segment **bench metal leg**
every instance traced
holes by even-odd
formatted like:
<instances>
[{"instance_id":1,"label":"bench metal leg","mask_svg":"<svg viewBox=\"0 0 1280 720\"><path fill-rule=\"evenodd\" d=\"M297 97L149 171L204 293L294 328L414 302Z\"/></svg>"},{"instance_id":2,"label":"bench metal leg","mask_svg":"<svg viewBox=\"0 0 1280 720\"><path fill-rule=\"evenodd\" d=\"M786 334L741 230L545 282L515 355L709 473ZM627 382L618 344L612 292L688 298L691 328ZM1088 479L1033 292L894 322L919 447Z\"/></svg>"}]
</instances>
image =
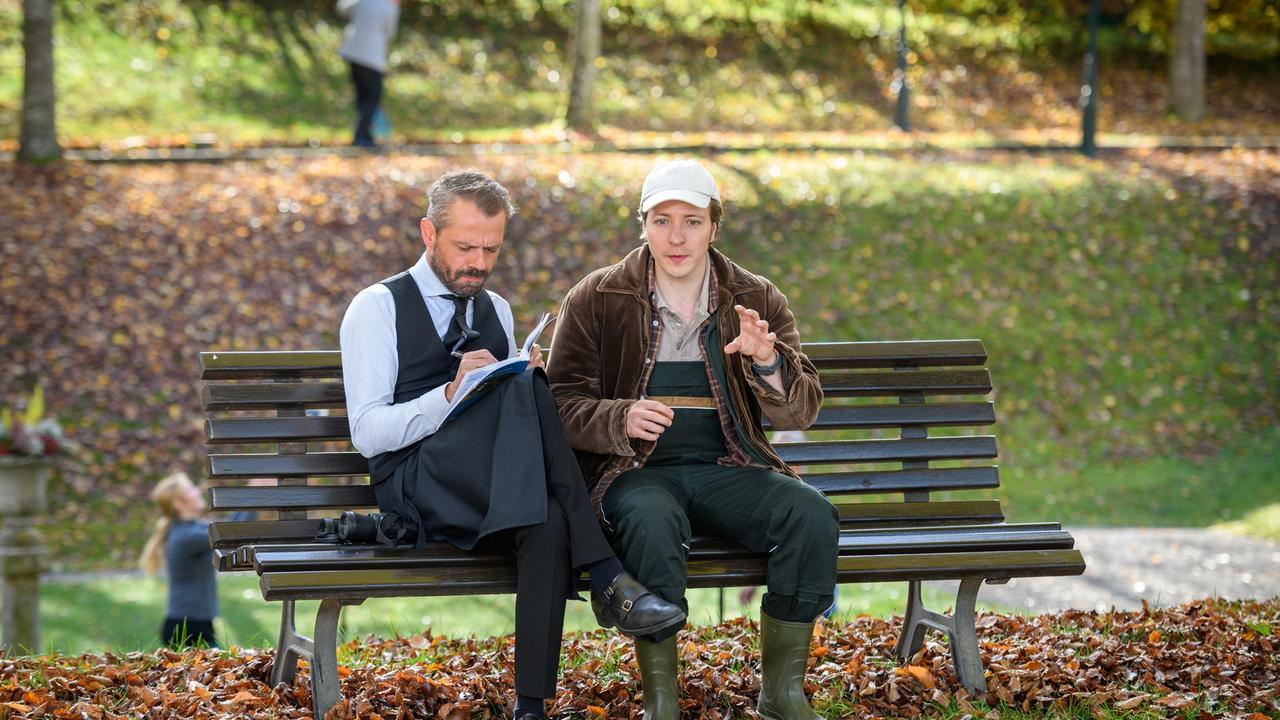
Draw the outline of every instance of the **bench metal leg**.
<instances>
[{"instance_id":1,"label":"bench metal leg","mask_svg":"<svg viewBox=\"0 0 1280 720\"><path fill-rule=\"evenodd\" d=\"M311 669L314 718L320 718L341 699L340 678L338 674L337 653L338 627L342 607L346 605L360 605L364 599L326 599L321 602L316 618L314 640L314 649L311 660Z\"/></svg>"},{"instance_id":2,"label":"bench metal leg","mask_svg":"<svg viewBox=\"0 0 1280 720\"><path fill-rule=\"evenodd\" d=\"M961 580L953 616L948 616L930 611L923 604L920 581L909 581L908 601L901 634L894 650L895 659L906 664L922 648L926 632L931 629L947 634L951 649L953 662L960 684L973 695L986 693L984 673L976 634L975 617L977 593L984 581L980 577Z\"/></svg>"},{"instance_id":3,"label":"bench metal leg","mask_svg":"<svg viewBox=\"0 0 1280 720\"><path fill-rule=\"evenodd\" d=\"M976 598L983 581L979 578L969 578L961 581L953 617L954 630L950 635L953 662L959 679L963 687L972 695L980 695L986 692L984 670L980 654L975 625Z\"/></svg>"},{"instance_id":4,"label":"bench metal leg","mask_svg":"<svg viewBox=\"0 0 1280 720\"><path fill-rule=\"evenodd\" d=\"M924 633L928 631L930 625L925 620L931 619L946 621L946 618L924 609L924 602L920 596L920 580L911 580L906 586L906 610L902 616L902 634L897 637L897 643L893 648L893 656L900 662L909 662L912 656L924 646Z\"/></svg>"},{"instance_id":5,"label":"bench metal leg","mask_svg":"<svg viewBox=\"0 0 1280 720\"><path fill-rule=\"evenodd\" d=\"M314 651L312 640L297 633L295 618L295 602L291 600L282 602L282 614L275 662L273 668L271 680L273 686L283 683L291 684L295 678L299 659L304 657L310 661Z\"/></svg>"}]
</instances>

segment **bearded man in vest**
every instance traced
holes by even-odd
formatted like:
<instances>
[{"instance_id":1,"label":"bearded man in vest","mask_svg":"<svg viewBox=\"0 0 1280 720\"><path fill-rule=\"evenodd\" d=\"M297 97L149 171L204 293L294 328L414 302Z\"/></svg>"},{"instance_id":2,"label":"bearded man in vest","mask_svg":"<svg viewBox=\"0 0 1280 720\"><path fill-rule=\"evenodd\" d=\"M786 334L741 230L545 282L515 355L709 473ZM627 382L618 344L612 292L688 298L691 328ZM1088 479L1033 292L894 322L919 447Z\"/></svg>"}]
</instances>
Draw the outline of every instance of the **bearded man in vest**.
<instances>
[{"instance_id":1,"label":"bearded man in vest","mask_svg":"<svg viewBox=\"0 0 1280 720\"><path fill-rule=\"evenodd\" d=\"M428 191L429 209L419 224L425 251L413 267L361 291L348 306L340 331L345 392L353 444L367 459L380 511L397 514L418 528L418 548L431 541L446 541L463 550L506 548L514 552L517 578L515 621L515 719L544 718L545 700L555 694L565 601L576 596L578 570L590 573L593 606L602 625L630 633L661 632L684 623L686 612L649 592L625 572L596 522L578 465L566 438L545 377L540 349L535 346L529 370L502 383L459 414L446 420L450 403L467 371L516 355L511 308L502 297L483 288L503 245L507 220L515 211L505 187L479 172L455 171L442 176Z\"/></svg>"},{"instance_id":2,"label":"bearded man in vest","mask_svg":"<svg viewBox=\"0 0 1280 720\"><path fill-rule=\"evenodd\" d=\"M767 417L773 429L803 429L815 421L823 397L816 368L804 354L786 298L769 280L742 269L714 247L724 213L716 181L699 163L687 160L658 164L645 179L638 212L644 243L615 264L592 272L569 292L558 320L548 372L570 443L578 452L594 504L625 567L657 595L686 609L686 565L691 538L700 534L718 536L768 556L760 625L763 677L757 711L769 719L816 719L802 687L815 620L833 604L839 528L836 510L822 494L804 483L778 456L764 434L760 418ZM647 720L678 719L676 628L635 637Z\"/></svg>"}]
</instances>

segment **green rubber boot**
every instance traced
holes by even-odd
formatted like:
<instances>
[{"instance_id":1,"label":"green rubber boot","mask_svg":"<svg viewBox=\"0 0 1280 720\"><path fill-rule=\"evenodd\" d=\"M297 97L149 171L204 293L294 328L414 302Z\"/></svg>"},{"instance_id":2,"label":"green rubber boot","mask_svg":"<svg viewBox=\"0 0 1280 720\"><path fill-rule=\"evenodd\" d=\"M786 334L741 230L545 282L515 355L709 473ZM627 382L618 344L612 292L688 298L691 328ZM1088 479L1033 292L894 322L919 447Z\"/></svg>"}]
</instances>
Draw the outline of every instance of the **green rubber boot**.
<instances>
[{"instance_id":1,"label":"green rubber boot","mask_svg":"<svg viewBox=\"0 0 1280 720\"><path fill-rule=\"evenodd\" d=\"M803 685L807 669L814 623L787 622L772 618L762 612L760 624L760 640L762 663L762 681L757 710L763 720L822 720L806 699Z\"/></svg>"},{"instance_id":2,"label":"green rubber boot","mask_svg":"<svg viewBox=\"0 0 1280 720\"><path fill-rule=\"evenodd\" d=\"M680 714L677 690L677 662L676 635L670 637L657 643L637 638L634 642L636 658L641 672L642 688L644 696L644 720L678 720Z\"/></svg>"}]
</instances>

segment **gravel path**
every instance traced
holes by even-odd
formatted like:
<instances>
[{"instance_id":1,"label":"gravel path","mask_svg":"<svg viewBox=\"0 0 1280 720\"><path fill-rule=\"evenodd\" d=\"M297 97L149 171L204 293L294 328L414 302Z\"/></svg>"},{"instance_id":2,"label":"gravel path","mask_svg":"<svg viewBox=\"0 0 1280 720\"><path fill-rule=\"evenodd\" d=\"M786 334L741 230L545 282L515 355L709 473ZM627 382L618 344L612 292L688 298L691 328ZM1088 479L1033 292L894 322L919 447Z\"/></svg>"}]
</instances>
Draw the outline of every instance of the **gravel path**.
<instances>
[{"instance_id":1,"label":"gravel path","mask_svg":"<svg viewBox=\"0 0 1280 720\"><path fill-rule=\"evenodd\" d=\"M1280 595L1280 544L1219 531L1196 528L1068 528L1088 564L1084 576L1013 580L1006 586L984 585L978 599L1019 611L1046 612L1072 607L1086 610L1137 609L1144 598L1154 607L1165 607L1198 598L1217 597L1228 599L1268 598Z\"/></svg>"}]
</instances>

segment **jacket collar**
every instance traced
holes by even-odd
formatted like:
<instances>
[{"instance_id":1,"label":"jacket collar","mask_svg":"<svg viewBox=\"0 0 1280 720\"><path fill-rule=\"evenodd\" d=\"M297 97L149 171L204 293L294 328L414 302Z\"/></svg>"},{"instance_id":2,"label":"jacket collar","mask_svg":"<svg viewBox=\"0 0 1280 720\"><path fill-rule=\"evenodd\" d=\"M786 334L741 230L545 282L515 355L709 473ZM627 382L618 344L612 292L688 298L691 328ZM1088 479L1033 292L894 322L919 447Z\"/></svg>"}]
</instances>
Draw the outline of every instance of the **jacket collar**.
<instances>
[{"instance_id":1,"label":"jacket collar","mask_svg":"<svg viewBox=\"0 0 1280 720\"><path fill-rule=\"evenodd\" d=\"M643 301L648 300L648 273L652 259L649 247L646 243L630 252L604 275L596 286L597 291L632 295ZM740 268L714 247L710 247L709 252L714 277L720 290L719 297L736 297L751 292L765 289L765 284L756 276Z\"/></svg>"}]
</instances>

